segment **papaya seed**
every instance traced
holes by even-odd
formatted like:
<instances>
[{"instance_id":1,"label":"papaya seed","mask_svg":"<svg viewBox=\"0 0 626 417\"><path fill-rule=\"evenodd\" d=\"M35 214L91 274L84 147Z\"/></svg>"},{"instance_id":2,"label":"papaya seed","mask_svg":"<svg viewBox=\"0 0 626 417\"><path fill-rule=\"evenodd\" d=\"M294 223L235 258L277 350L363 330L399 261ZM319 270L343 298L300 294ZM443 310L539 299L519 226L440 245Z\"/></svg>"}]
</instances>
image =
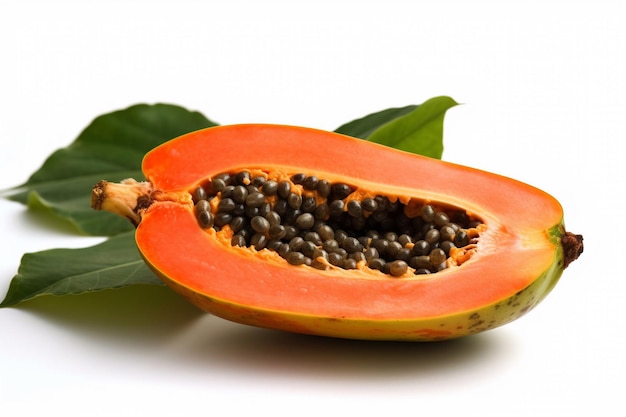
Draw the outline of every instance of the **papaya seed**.
<instances>
[{"instance_id":1,"label":"papaya seed","mask_svg":"<svg viewBox=\"0 0 626 417\"><path fill-rule=\"evenodd\" d=\"M391 262L389 266L389 271L391 275L397 277L402 275L407 272L408 267L407 263L405 261L401 260L398 260Z\"/></svg>"},{"instance_id":2,"label":"papaya seed","mask_svg":"<svg viewBox=\"0 0 626 417\"><path fill-rule=\"evenodd\" d=\"M230 239L231 246L252 247L257 251L265 249L274 251L292 265L307 265L322 270L334 267L346 269L369 268L393 277L428 274L440 271L447 267L447 258L452 256L454 248L474 247L480 238L474 229L481 224L480 219L471 218L463 209L440 207L431 202L419 202L413 199L407 204L379 194L358 191L356 187L343 182L333 183L317 176L301 172L289 175L273 175L255 170L242 170L234 173L223 173L207 180L191 191L199 226L204 229L214 228L217 232L227 225L233 235ZM474 228L470 239L469 227Z\"/></svg>"}]
</instances>

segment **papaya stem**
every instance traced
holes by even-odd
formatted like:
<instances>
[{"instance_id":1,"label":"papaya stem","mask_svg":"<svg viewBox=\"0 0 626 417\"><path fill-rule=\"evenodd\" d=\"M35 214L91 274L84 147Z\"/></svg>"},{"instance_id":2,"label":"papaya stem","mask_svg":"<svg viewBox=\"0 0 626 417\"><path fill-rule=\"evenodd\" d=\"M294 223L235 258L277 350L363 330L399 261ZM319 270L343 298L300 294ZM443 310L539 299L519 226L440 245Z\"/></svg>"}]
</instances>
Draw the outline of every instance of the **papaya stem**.
<instances>
[{"instance_id":1,"label":"papaya stem","mask_svg":"<svg viewBox=\"0 0 626 417\"><path fill-rule=\"evenodd\" d=\"M583 252L584 247L583 244L583 236L574 234L570 232L566 232L561 239L561 241L564 253L564 269L568 267L569 264L577 259Z\"/></svg>"},{"instance_id":2,"label":"papaya stem","mask_svg":"<svg viewBox=\"0 0 626 417\"><path fill-rule=\"evenodd\" d=\"M128 219L136 228L142 219L140 213L152 204L153 200L153 188L151 183L147 182L138 182L133 179L126 179L118 183L114 183L103 180L99 181L92 189L91 202L91 207L96 210L104 210Z\"/></svg>"}]
</instances>

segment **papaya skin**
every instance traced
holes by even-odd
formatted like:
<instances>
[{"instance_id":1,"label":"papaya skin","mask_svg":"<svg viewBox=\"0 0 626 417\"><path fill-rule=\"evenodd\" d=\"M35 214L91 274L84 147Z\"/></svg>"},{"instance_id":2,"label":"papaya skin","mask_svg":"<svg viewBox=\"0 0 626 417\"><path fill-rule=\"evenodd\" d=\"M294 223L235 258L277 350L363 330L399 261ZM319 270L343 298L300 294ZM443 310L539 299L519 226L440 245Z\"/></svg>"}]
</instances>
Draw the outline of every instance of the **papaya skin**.
<instances>
[{"instance_id":1,"label":"papaya skin","mask_svg":"<svg viewBox=\"0 0 626 417\"><path fill-rule=\"evenodd\" d=\"M140 252L151 269L170 287L203 310L232 321L250 325L302 333L343 338L377 340L433 341L462 337L498 327L522 316L544 299L557 283L565 267L582 253L582 236L565 232L562 207L553 197L531 186L490 173L399 151L368 142L314 129L275 125L237 125L210 128L188 134L157 147L144 157L143 170L148 182L114 184L102 181L94 187L92 207L118 213L137 225L136 239ZM461 207L484 222L475 254L461 265L431 275L396 278L357 270L332 269L324 271L304 266L293 266L268 251L233 247L220 240L214 230L203 230L198 226L190 193L201 182L214 175L246 168L304 172L335 181L343 181L365 190L405 199L418 198L428 202ZM319 144L302 151L305 143Z\"/></svg>"}]
</instances>

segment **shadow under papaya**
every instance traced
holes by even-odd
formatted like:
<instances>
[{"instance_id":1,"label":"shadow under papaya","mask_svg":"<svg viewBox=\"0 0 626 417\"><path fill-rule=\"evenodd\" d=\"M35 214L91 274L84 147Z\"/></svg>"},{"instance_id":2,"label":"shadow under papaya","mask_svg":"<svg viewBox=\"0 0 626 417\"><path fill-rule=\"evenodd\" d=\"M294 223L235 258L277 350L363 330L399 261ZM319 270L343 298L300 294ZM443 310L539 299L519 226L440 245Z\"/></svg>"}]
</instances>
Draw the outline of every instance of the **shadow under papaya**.
<instances>
[{"instance_id":1,"label":"shadow under papaya","mask_svg":"<svg viewBox=\"0 0 626 417\"><path fill-rule=\"evenodd\" d=\"M230 322L202 312L164 286L137 285L124 288L74 296L55 297L51 296L40 297L23 303L20 308L57 325L85 335L114 349L125 349L130 354L143 354L148 348L164 366L187 367L194 373L223 371L232 375L265 375L293 380L302 378L354 382L371 381L377 383L390 378L430 378L462 373L480 366L491 366L513 352L514 342L508 335L495 331L450 341L423 343L350 340L297 334L253 327Z\"/></svg>"}]
</instances>

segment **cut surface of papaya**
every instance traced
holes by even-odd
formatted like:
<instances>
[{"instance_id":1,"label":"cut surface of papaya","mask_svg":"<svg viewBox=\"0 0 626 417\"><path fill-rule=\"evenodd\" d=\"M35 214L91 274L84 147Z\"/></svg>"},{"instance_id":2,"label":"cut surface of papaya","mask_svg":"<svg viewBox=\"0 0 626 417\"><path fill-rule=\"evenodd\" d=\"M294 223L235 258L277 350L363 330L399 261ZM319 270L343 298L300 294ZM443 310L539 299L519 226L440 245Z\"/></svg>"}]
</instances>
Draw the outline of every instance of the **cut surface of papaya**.
<instances>
[{"instance_id":1,"label":"cut surface of papaya","mask_svg":"<svg viewBox=\"0 0 626 417\"><path fill-rule=\"evenodd\" d=\"M91 206L120 214L136 224L136 242L145 261L164 282L202 309L229 320L245 324L309 334L356 339L430 341L457 338L502 326L531 310L552 290L566 266L582 253L582 236L565 232L562 207L552 196L532 186L498 175L400 151L358 139L315 129L277 125L250 124L214 127L187 134L159 146L146 155L142 166L147 182L125 181L119 185L102 181L94 187ZM340 241L350 261L338 261L329 240ZM451 238L426 239L426 233L441 235L450 234ZM396 247L393 257L381 255L389 245ZM310 252L290 242L297 237Z\"/></svg>"}]
</instances>

